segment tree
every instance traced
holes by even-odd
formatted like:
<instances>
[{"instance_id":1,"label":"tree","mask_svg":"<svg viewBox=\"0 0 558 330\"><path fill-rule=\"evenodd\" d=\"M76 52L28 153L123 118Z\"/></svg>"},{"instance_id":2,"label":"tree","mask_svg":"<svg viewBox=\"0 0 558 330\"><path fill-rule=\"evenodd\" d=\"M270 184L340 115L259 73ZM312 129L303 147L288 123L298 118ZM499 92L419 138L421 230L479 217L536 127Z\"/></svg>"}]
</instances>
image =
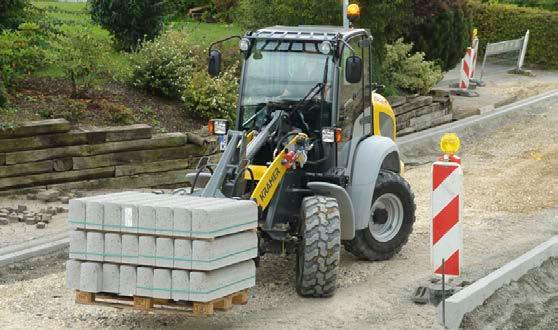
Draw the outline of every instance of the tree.
<instances>
[{"instance_id":1,"label":"tree","mask_svg":"<svg viewBox=\"0 0 558 330\"><path fill-rule=\"evenodd\" d=\"M15 29L20 24L24 21L25 11L27 4L27 0L0 0L0 30L7 29Z\"/></svg>"},{"instance_id":2,"label":"tree","mask_svg":"<svg viewBox=\"0 0 558 330\"><path fill-rule=\"evenodd\" d=\"M92 19L111 32L115 39L117 48L129 51L135 51L144 40L152 40L158 36L163 27L163 19L166 11L164 1L156 0L89 0L90 4Z\"/></svg>"}]
</instances>

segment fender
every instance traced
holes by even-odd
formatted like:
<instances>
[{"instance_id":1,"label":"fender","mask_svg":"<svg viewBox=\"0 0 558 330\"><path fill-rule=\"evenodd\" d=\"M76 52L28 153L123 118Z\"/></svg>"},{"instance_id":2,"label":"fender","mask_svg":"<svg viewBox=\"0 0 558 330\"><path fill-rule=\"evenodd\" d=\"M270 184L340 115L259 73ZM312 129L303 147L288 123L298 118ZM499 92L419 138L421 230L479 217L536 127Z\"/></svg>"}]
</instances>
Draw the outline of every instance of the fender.
<instances>
[{"instance_id":1,"label":"fender","mask_svg":"<svg viewBox=\"0 0 558 330\"><path fill-rule=\"evenodd\" d=\"M335 198L338 202L341 220L341 240L352 240L355 235L355 222L353 206L350 197L345 189L337 185L324 182L309 182L307 185L315 194Z\"/></svg>"},{"instance_id":2,"label":"fender","mask_svg":"<svg viewBox=\"0 0 558 330\"><path fill-rule=\"evenodd\" d=\"M350 183L347 190L353 204L355 221L355 229L360 230L366 228L369 224L371 204L377 178L381 169L386 169L400 174L399 149L393 140L389 138L380 136L371 136L361 141L356 148L353 157Z\"/></svg>"}]
</instances>

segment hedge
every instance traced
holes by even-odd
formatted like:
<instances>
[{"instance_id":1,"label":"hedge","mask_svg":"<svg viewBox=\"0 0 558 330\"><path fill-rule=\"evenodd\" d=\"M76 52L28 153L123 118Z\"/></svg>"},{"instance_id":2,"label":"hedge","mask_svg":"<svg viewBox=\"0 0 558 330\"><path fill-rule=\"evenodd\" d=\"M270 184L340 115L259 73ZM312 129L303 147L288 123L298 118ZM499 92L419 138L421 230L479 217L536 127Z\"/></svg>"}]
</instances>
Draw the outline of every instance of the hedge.
<instances>
[{"instance_id":1,"label":"hedge","mask_svg":"<svg viewBox=\"0 0 558 330\"><path fill-rule=\"evenodd\" d=\"M526 58L526 63L530 65L546 69L558 69L558 12L553 12L532 8L518 7L511 5L471 3L472 8L474 25L478 28L481 56L486 48L486 43L520 38L525 35L526 30L530 30L530 38Z\"/></svg>"}]
</instances>

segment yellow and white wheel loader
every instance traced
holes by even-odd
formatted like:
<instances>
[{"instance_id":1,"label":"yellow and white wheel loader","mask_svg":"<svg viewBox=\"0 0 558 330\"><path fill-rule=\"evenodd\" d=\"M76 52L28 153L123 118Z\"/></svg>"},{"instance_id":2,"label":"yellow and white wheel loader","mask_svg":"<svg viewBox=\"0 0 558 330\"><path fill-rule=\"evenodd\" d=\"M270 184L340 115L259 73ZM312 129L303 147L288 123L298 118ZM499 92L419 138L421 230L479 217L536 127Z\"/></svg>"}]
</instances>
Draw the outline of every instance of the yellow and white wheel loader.
<instances>
[{"instance_id":1,"label":"yellow and white wheel loader","mask_svg":"<svg viewBox=\"0 0 558 330\"><path fill-rule=\"evenodd\" d=\"M303 26L295 27L275 26L246 33L240 40L239 46L244 58L236 123L229 125L228 121L216 119L210 122L210 130L219 137L223 152L218 164L210 165L206 157L200 162L197 173L188 174L192 194L207 197L246 199L254 200L259 208L259 253L296 253L296 287L299 294L306 297L330 297L336 288L341 245L357 257L372 261L391 259L407 243L415 218L414 197L409 185L401 176L401 162L396 142L396 123L394 113L387 100L376 92L383 87L372 82L371 36L366 30L347 27ZM222 55L216 48L217 42L209 49L209 71L212 76L219 76Z\"/></svg>"}]
</instances>

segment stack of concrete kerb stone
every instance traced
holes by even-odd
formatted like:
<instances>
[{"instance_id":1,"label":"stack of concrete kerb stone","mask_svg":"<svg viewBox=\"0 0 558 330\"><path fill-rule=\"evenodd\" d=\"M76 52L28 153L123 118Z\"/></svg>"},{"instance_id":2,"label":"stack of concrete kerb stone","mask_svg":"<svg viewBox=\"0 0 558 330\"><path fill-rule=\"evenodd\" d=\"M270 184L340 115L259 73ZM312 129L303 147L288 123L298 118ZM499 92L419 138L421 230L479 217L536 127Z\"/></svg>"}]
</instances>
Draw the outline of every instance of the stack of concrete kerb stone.
<instances>
[{"instance_id":1,"label":"stack of concrete kerb stone","mask_svg":"<svg viewBox=\"0 0 558 330\"><path fill-rule=\"evenodd\" d=\"M255 266L252 259L257 257L258 248L257 227L257 205L251 201L151 194L135 192L123 192L99 196L74 199L70 201L69 222L72 228L69 255L70 259L67 263L67 286L80 292L103 293L126 297L137 296L175 301L208 302L255 286Z\"/></svg>"}]
</instances>

